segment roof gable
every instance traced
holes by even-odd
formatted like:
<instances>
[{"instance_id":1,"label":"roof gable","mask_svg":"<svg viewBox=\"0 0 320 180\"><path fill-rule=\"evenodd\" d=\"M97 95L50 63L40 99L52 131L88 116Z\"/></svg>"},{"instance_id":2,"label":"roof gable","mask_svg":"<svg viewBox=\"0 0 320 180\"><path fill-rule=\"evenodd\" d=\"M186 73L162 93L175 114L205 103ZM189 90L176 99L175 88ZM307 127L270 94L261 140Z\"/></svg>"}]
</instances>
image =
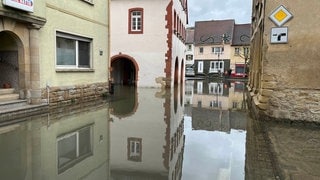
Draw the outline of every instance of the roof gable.
<instances>
[{"instance_id":1,"label":"roof gable","mask_svg":"<svg viewBox=\"0 0 320 180\"><path fill-rule=\"evenodd\" d=\"M237 46L239 46L250 45L251 33L250 34L251 28L251 24L236 24L234 28L234 35L232 41L232 45Z\"/></svg>"},{"instance_id":2,"label":"roof gable","mask_svg":"<svg viewBox=\"0 0 320 180\"><path fill-rule=\"evenodd\" d=\"M203 21L195 22L195 26L194 41L195 45L206 44L206 45L215 44L222 44L222 36L225 34L228 38L229 41L224 42L228 43L232 42L232 40L234 29L235 21L233 20L214 20L212 21Z\"/></svg>"}]
</instances>

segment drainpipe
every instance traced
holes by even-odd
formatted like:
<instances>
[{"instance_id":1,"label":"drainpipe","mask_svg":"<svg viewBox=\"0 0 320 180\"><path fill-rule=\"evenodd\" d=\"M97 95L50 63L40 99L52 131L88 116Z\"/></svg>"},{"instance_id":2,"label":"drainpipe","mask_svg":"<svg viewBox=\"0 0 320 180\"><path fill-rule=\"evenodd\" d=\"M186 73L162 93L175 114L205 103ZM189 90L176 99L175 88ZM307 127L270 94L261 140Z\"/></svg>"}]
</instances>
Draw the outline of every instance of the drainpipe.
<instances>
[{"instance_id":1,"label":"drainpipe","mask_svg":"<svg viewBox=\"0 0 320 180\"><path fill-rule=\"evenodd\" d=\"M50 87L48 83L46 84L47 96L47 104L49 105L50 104L49 100L51 99L49 98L50 92Z\"/></svg>"}]
</instances>

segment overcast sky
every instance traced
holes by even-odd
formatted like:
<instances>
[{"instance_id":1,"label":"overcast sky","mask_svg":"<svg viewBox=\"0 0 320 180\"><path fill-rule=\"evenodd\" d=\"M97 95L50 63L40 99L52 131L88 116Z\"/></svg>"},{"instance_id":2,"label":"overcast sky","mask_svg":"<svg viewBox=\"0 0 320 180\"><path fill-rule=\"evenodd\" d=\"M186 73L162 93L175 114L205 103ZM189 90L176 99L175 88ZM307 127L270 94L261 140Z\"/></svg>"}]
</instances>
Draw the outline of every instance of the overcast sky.
<instances>
[{"instance_id":1,"label":"overcast sky","mask_svg":"<svg viewBox=\"0 0 320 180\"><path fill-rule=\"evenodd\" d=\"M252 0L188 0L189 16L189 25L187 26L194 26L194 22L197 21L217 20L230 19L235 19L236 24L252 23L251 22L251 16Z\"/></svg>"}]
</instances>

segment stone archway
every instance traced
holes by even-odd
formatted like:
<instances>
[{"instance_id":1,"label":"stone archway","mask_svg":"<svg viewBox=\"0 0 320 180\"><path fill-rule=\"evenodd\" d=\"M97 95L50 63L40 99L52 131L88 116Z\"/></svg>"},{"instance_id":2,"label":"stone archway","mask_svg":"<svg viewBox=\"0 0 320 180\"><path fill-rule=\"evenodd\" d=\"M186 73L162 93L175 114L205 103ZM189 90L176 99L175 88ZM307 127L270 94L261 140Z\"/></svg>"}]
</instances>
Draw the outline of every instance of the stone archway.
<instances>
[{"instance_id":1,"label":"stone archway","mask_svg":"<svg viewBox=\"0 0 320 180\"><path fill-rule=\"evenodd\" d=\"M1 31L0 34L0 38L1 42L0 47L0 88L4 88L4 85L9 85L10 87L15 89L15 92L19 92L20 89L24 89L26 85L25 86L25 81L21 78L20 78L24 71L23 72L24 68L20 66L23 64L23 52L22 43L20 39L13 32L9 31Z\"/></svg>"},{"instance_id":2,"label":"stone archway","mask_svg":"<svg viewBox=\"0 0 320 180\"><path fill-rule=\"evenodd\" d=\"M114 84L124 85L128 85L137 86L138 78L138 72L139 68L135 60L130 56L122 54L118 54L120 55L116 55L111 58L111 64L110 73L111 79Z\"/></svg>"}]
</instances>

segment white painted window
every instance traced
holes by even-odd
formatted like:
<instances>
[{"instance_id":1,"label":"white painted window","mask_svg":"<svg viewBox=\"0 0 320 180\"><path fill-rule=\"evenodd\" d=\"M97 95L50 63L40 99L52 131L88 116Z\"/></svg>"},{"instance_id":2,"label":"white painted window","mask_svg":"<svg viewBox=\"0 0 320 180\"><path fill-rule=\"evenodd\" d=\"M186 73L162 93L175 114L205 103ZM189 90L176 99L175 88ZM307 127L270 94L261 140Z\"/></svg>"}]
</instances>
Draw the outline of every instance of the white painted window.
<instances>
[{"instance_id":1,"label":"white painted window","mask_svg":"<svg viewBox=\"0 0 320 180\"><path fill-rule=\"evenodd\" d=\"M187 55L186 56L186 60L188 61L192 61L193 59L193 55L189 54Z\"/></svg>"},{"instance_id":2,"label":"white painted window","mask_svg":"<svg viewBox=\"0 0 320 180\"><path fill-rule=\"evenodd\" d=\"M92 126L88 126L72 132L64 135L57 138L57 146L58 168L58 172L61 173L68 169L77 163L89 156L92 155Z\"/></svg>"},{"instance_id":3,"label":"white painted window","mask_svg":"<svg viewBox=\"0 0 320 180\"><path fill-rule=\"evenodd\" d=\"M198 81L197 84L197 94L202 94L203 92L203 82L202 81Z\"/></svg>"},{"instance_id":4,"label":"white painted window","mask_svg":"<svg viewBox=\"0 0 320 180\"><path fill-rule=\"evenodd\" d=\"M203 61L198 61L198 73L203 73Z\"/></svg>"},{"instance_id":5,"label":"white painted window","mask_svg":"<svg viewBox=\"0 0 320 180\"><path fill-rule=\"evenodd\" d=\"M217 54L222 54L224 52L224 48L222 47L212 47L212 53Z\"/></svg>"},{"instance_id":6,"label":"white painted window","mask_svg":"<svg viewBox=\"0 0 320 180\"><path fill-rule=\"evenodd\" d=\"M212 82L214 83L209 83L209 94L219 95L223 95L223 83L218 83Z\"/></svg>"},{"instance_id":7,"label":"white painted window","mask_svg":"<svg viewBox=\"0 0 320 180\"><path fill-rule=\"evenodd\" d=\"M142 139L140 138L135 138L132 137L128 138L128 148L129 146L128 153L128 160L133 161L140 162L142 157Z\"/></svg>"},{"instance_id":8,"label":"white painted window","mask_svg":"<svg viewBox=\"0 0 320 180\"><path fill-rule=\"evenodd\" d=\"M224 71L224 61L212 61L211 60L210 65L209 73L223 73Z\"/></svg>"},{"instance_id":9,"label":"white painted window","mask_svg":"<svg viewBox=\"0 0 320 180\"><path fill-rule=\"evenodd\" d=\"M220 101L210 101L210 107L220 107L221 109L222 105L222 102Z\"/></svg>"},{"instance_id":10,"label":"white painted window","mask_svg":"<svg viewBox=\"0 0 320 180\"><path fill-rule=\"evenodd\" d=\"M240 48L235 48L234 56L235 54L236 56L240 54Z\"/></svg>"},{"instance_id":11,"label":"white painted window","mask_svg":"<svg viewBox=\"0 0 320 180\"><path fill-rule=\"evenodd\" d=\"M142 26L141 25L141 12L139 11L133 11L132 14L131 19L132 17L132 24L131 28L133 28L130 30L135 31L140 31Z\"/></svg>"},{"instance_id":12,"label":"white painted window","mask_svg":"<svg viewBox=\"0 0 320 180\"><path fill-rule=\"evenodd\" d=\"M142 34L143 32L143 8L131 8L133 9L129 9L129 34Z\"/></svg>"},{"instance_id":13,"label":"white painted window","mask_svg":"<svg viewBox=\"0 0 320 180\"><path fill-rule=\"evenodd\" d=\"M57 31L56 38L56 66L59 68L90 68L91 64L91 49L92 39L64 33L58 32Z\"/></svg>"}]
</instances>

